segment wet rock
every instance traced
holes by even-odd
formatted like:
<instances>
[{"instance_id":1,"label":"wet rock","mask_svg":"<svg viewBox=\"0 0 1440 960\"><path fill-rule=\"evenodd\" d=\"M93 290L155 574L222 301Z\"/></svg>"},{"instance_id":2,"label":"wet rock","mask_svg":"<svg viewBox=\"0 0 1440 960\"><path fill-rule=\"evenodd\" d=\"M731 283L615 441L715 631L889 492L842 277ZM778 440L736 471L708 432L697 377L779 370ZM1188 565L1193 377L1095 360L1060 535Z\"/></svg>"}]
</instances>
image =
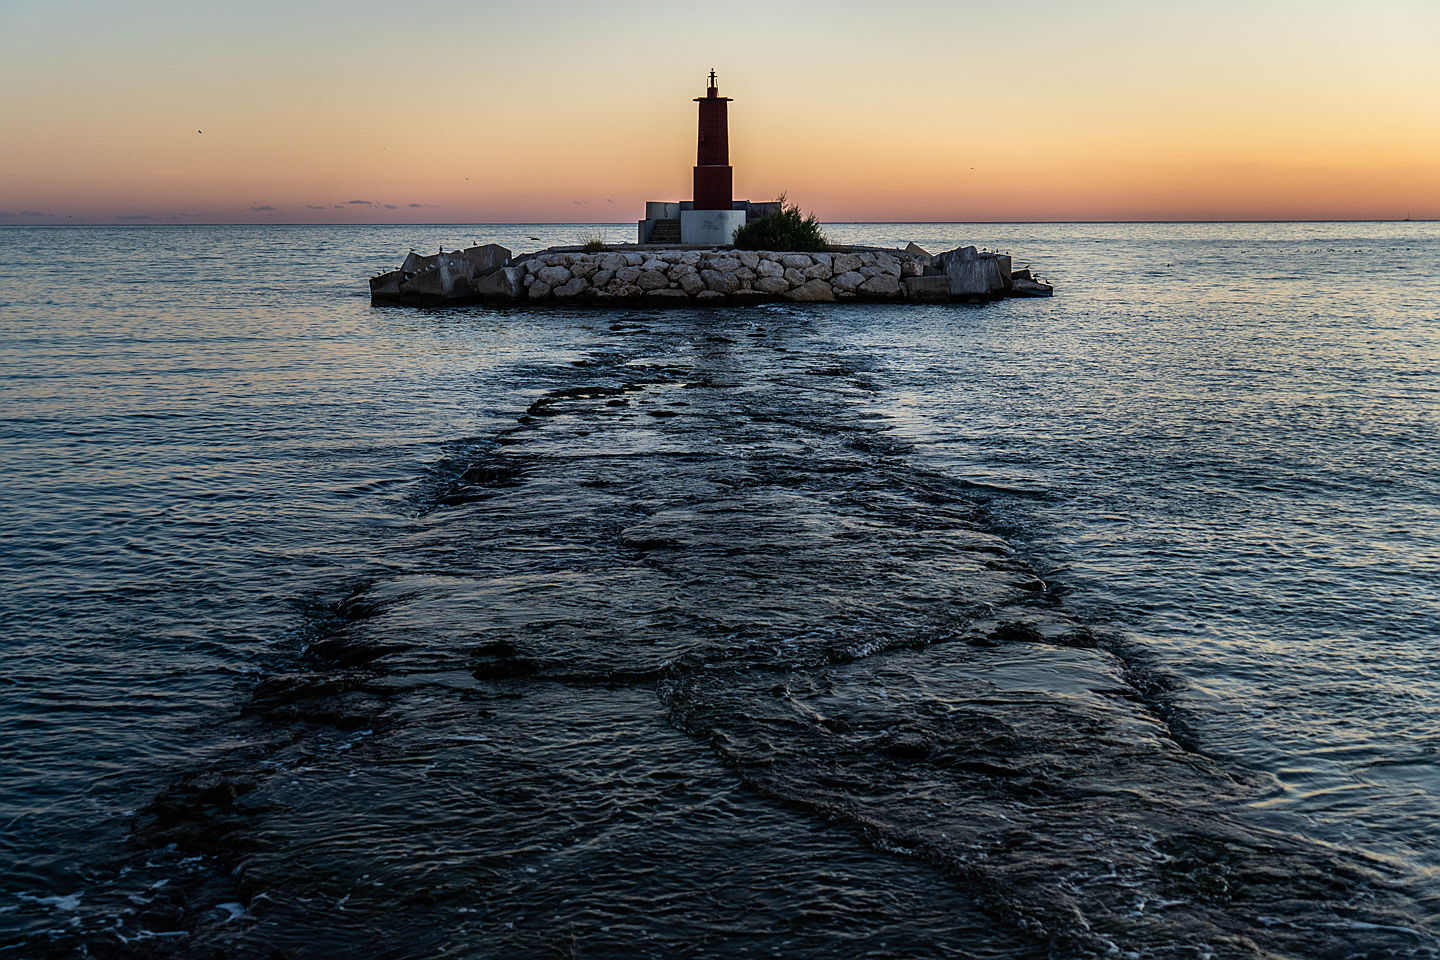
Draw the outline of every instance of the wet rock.
<instances>
[{"instance_id":1,"label":"wet rock","mask_svg":"<svg viewBox=\"0 0 1440 960\"><path fill-rule=\"evenodd\" d=\"M277 708L308 700L313 700L348 692L357 689L362 685L364 678L355 674L341 673L296 673L273 676L262 681L253 692L249 703L243 712L249 714L273 712Z\"/></svg>"},{"instance_id":2,"label":"wet rock","mask_svg":"<svg viewBox=\"0 0 1440 960\"><path fill-rule=\"evenodd\" d=\"M355 638L328 638L312 642L306 649L306 656L330 668L338 668L362 666L376 661L388 654L404 650L405 646Z\"/></svg>"}]
</instances>

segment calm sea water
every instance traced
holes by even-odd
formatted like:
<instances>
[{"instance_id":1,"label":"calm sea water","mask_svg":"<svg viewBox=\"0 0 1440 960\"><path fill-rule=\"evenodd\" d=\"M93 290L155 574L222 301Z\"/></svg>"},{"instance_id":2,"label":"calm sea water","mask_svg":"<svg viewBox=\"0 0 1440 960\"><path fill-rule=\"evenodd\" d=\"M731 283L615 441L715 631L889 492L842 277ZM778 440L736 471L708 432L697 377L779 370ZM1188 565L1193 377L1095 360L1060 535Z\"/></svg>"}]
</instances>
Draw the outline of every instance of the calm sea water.
<instances>
[{"instance_id":1,"label":"calm sea water","mask_svg":"<svg viewBox=\"0 0 1440 960\"><path fill-rule=\"evenodd\" d=\"M1440 670L1440 225L1352 224L835 225L840 241L1006 249L1057 285L1056 298L973 307L830 306L670 312L371 308L363 280L415 250L497 241L518 252L576 240L596 228L571 226L4 228L0 234L3 669L0 673L0 956L857 956L1427 957L1440 955Z\"/></svg>"}]
</instances>

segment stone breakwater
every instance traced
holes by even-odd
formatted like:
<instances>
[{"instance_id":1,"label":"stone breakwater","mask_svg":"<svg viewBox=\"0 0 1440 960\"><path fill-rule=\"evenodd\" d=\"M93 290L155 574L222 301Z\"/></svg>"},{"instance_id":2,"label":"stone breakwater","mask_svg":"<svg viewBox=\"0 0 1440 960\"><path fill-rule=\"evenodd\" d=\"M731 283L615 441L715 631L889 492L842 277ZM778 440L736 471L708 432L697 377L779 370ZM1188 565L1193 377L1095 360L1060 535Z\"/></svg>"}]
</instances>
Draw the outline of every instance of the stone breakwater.
<instances>
[{"instance_id":1,"label":"stone breakwater","mask_svg":"<svg viewBox=\"0 0 1440 960\"><path fill-rule=\"evenodd\" d=\"M935 256L913 244L903 250L841 248L827 252L746 251L729 248L667 248L643 246L587 251L580 248L554 248L512 259L506 249L491 244L427 257L412 253L400 269L371 279L373 301L417 305L480 303L493 306L524 304L599 306L639 303L659 306L742 305L773 301L808 302L974 302L1010 297L1050 296L1052 287L1036 281L1028 270L1013 271L1010 256L964 247Z\"/></svg>"}]
</instances>

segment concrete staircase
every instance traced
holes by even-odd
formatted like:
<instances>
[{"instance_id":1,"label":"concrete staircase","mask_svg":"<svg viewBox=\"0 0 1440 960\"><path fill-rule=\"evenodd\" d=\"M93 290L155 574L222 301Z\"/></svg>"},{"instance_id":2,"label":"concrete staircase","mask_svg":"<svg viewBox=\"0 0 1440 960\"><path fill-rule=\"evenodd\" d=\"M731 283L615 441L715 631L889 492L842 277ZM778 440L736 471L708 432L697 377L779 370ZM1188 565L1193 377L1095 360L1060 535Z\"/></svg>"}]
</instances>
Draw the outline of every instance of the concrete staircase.
<instances>
[{"instance_id":1,"label":"concrete staircase","mask_svg":"<svg viewBox=\"0 0 1440 960\"><path fill-rule=\"evenodd\" d=\"M652 244L679 244L681 240L681 223L679 218L673 219L660 219L656 220L649 238L648 242Z\"/></svg>"}]
</instances>

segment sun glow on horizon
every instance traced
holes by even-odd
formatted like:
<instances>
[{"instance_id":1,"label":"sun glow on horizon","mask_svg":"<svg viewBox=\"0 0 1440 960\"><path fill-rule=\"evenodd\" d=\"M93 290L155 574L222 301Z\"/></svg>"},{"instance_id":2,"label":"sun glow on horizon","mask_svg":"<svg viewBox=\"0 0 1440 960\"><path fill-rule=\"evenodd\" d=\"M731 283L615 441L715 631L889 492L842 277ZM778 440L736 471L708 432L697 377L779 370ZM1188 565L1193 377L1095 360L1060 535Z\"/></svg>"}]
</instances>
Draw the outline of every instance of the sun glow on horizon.
<instances>
[{"instance_id":1,"label":"sun glow on horizon","mask_svg":"<svg viewBox=\"0 0 1440 960\"><path fill-rule=\"evenodd\" d=\"M413 29L379 2L291 6L269 0L244 5L11 1L0 41L0 224L86 222L623 222L639 218L644 200L688 198L695 132L694 98L712 65L731 104L731 150L737 198L768 199L783 191L825 220L1427 219L1440 217L1440 105L1427 93L1440 88L1440 5L1416 0L1218 3L1186 10L1158 10L1131 0L993 5L925 0L882 12L863 2L684 4L660 10L631 0L558 0L527 6L419 3L406 8Z\"/></svg>"}]
</instances>

